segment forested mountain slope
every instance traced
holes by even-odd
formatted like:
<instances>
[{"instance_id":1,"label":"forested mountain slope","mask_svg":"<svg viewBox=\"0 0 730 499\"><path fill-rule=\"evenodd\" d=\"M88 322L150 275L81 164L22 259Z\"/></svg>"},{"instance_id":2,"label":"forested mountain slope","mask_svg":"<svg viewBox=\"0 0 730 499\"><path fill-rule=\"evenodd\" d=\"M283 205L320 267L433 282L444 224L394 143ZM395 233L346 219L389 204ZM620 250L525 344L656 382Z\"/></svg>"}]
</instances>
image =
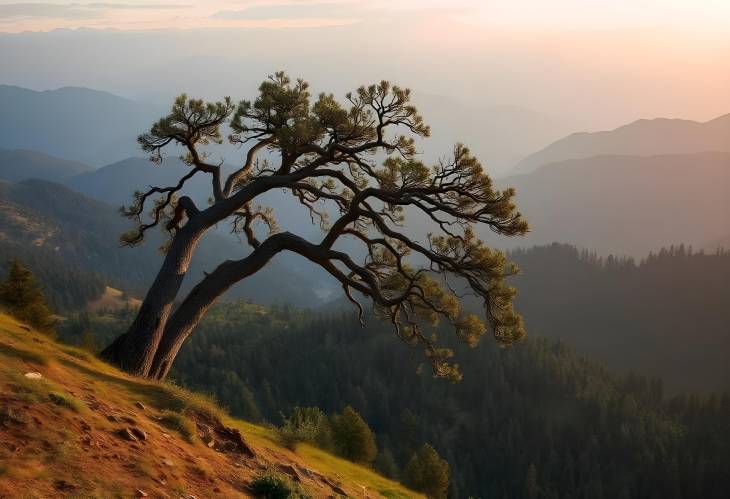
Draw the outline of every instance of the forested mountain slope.
<instances>
[{"instance_id":1,"label":"forested mountain slope","mask_svg":"<svg viewBox=\"0 0 730 499\"><path fill-rule=\"evenodd\" d=\"M152 233L144 244L134 248L120 247L119 236L131 227L114 207L85 196L56 183L38 180L28 180L18 183L0 182L0 245L4 255L33 259L50 254L64 261L64 265L105 276L108 284L141 297L158 271L162 256L159 250L164 241L163 233ZM274 262L264 270L231 290L231 296L256 299L258 303L278 303L287 302L302 306L318 305L321 301L314 289L318 284L301 275L290 267ZM242 258L248 251L247 247L231 238L212 233L205 238L193 260L183 290L190 289L205 271L210 271L227 258ZM273 287L270 283L287 283L285 287ZM54 279L46 284L53 287Z\"/></svg>"},{"instance_id":2,"label":"forested mountain slope","mask_svg":"<svg viewBox=\"0 0 730 499\"><path fill-rule=\"evenodd\" d=\"M599 365L575 355L567 345L535 336L511 348L499 348L487 337L475 350L460 348L456 354L465 378L456 385L432 378L427 369L417 370L423 354L397 340L389 327L370 318L364 331L351 314L329 317L283 308L268 309L240 303L216 305L186 344L174 368L174 378L190 386L212 391L234 414L257 421L281 422L281 416L297 406L317 406L331 413L351 403L376 432L382 457L375 465L393 476L400 476L411 452L425 441L431 443L451 465L451 497L626 498L724 498L730 484L729 396L665 398L661 381L635 376L618 377ZM131 313L118 313L92 319L91 325L101 344L122 330Z\"/></svg>"},{"instance_id":3,"label":"forested mountain slope","mask_svg":"<svg viewBox=\"0 0 730 499\"><path fill-rule=\"evenodd\" d=\"M663 379L669 392L705 392L730 389L730 365L727 361L730 355L730 309L730 252L708 253L697 252L682 246L660 250L639 261L610 257L605 258L565 245L553 245L512 252L511 256L520 266L521 274L512 281L519 291L515 304L524 315L528 334L560 339L590 358L599 360L612 368L626 372L630 370Z\"/></svg>"}]
</instances>

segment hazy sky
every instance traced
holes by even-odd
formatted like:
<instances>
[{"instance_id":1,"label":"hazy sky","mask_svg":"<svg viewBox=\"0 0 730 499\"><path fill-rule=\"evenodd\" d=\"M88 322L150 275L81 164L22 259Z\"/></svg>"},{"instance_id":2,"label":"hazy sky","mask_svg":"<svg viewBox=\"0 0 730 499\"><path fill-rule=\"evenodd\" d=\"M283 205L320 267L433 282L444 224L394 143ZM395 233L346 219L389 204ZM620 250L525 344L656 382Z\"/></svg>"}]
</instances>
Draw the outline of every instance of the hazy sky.
<instances>
[{"instance_id":1,"label":"hazy sky","mask_svg":"<svg viewBox=\"0 0 730 499\"><path fill-rule=\"evenodd\" d=\"M361 84L387 79L448 105L449 100L459 101L450 114L458 122L462 109L486 109L483 118L476 113L462 126L479 130L507 126L508 117L493 106L518 106L554 124L548 137L554 140L569 132L610 129L643 118L670 117L706 121L730 111L730 0L165 0L111 0L104 2L50 0L31 2L0 0L0 82L40 90L71 86L89 87L148 102L166 103L180 91L207 98L251 97L260 81L278 68L312 82L314 90L333 91L340 96ZM529 133L523 124L543 119L522 118L514 132Z\"/></svg>"},{"instance_id":2,"label":"hazy sky","mask_svg":"<svg viewBox=\"0 0 730 499\"><path fill-rule=\"evenodd\" d=\"M107 2L70 2L62 0L32 1L0 0L0 31L10 32L46 30L77 27L131 29L223 27L265 27L269 28L340 25L354 23L396 12L410 11L417 15L429 13L456 18L479 25L512 29L549 28L554 30L662 26L675 25L705 31L709 29L718 30L730 27L730 1L725 0L393 0L114 0ZM451 32L448 36L458 36L458 32Z\"/></svg>"}]
</instances>

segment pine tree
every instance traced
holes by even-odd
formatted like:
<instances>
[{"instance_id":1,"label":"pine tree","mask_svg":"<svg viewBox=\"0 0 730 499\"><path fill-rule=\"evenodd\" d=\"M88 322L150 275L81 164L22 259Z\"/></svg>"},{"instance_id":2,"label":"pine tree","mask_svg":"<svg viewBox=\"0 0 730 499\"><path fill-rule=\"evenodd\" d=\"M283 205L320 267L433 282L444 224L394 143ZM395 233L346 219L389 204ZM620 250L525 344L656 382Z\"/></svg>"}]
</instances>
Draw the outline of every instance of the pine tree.
<instances>
[{"instance_id":1,"label":"pine tree","mask_svg":"<svg viewBox=\"0 0 730 499\"><path fill-rule=\"evenodd\" d=\"M365 421L351 406L347 406L340 414L335 414L331 417L332 435L336 451L343 457L351 461L368 464L372 463L377 454L377 448L374 434Z\"/></svg>"},{"instance_id":2,"label":"pine tree","mask_svg":"<svg viewBox=\"0 0 730 499\"><path fill-rule=\"evenodd\" d=\"M537 499L539 490L537 478L537 470L535 465L531 463L528 468L525 480L524 487L524 493L523 495L525 499Z\"/></svg>"},{"instance_id":3,"label":"pine tree","mask_svg":"<svg viewBox=\"0 0 730 499\"><path fill-rule=\"evenodd\" d=\"M429 498L438 499L446 499L448 490L450 470L448 462L441 458L435 449L430 444L424 444L411 458L405 468L405 474L406 484L413 488L426 494Z\"/></svg>"},{"instance_id":4,"label":"pine tree","mask_svg":"<svg viewBox=\"0 0 730 499\"><path fill-rule=\"evenodd\" d=\"M57 320L46 300L41 287L37 284L33 275L29 268L22 263L19 259L15 258L10 263L10 268L6 280L0 284L0 301L9 311L14 316L20 320L27 323L43 333L54 333Z\"/></svg>"}]
</instances>

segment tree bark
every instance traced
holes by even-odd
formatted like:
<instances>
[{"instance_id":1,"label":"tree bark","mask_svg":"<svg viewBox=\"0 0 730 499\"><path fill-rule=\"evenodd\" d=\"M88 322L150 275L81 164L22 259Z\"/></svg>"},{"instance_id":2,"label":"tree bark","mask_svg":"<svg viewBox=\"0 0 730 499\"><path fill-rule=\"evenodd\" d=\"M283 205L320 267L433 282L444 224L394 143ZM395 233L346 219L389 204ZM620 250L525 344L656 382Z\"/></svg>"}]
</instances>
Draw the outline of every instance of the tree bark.
<instances>
[{"instance_id":1,"label":"tree bark","mask_svg":"<svg viewBox=\"0 0 730 499\"><path fill-rule=\"evenodd\" d=\"M101 352L101 357L111 363L132 374L143 376L148 376L152 363L175 299L183 281L196 246L205 230L189 223L177 232L171 243L162 266L148 292L134 321L126 333L118 337L114 342Z\"/></svg>"},{"instance_id":2,"label":"tree bark","mask_svg":"<svg viewBox=\"0 0 730 499\"><path fill-rule=\"evenodd\" d=\"M166 326L155 355L148 376L157 379L163 379L167 376L174 360L183 344L213 303L234 284L259 271L277 254L284 249L293 249L300 245L312 245L298 236L287 232L273 235L247 257L241 260L224 262L197 285L193 289L172 315Z\"/></svg>"}]
</instances>

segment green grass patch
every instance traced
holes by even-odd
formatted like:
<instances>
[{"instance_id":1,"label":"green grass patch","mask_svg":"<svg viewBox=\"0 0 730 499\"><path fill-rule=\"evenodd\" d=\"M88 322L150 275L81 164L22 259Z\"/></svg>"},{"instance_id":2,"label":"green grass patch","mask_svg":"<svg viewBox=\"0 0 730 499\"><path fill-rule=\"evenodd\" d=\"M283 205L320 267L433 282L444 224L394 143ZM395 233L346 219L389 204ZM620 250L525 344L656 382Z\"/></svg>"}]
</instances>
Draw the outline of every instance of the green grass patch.
<instances>
[{"instance_id":1,"label":"green grass patch","mask_svg":"<svg viewBox=\"0 0 730 499\"><path fill-rule=\"evenodd\" d=\"M164 411L159 420L160 423L167 428L175 431L185 438L188 442L192 442L196 431L196 426L189 418L179 413L171 411Z\"/></svg>"},{"instance_id":2,"label":"green grass patch","mask_svg":"<svg viewBox=\"0 0 730 499\"><path fill-rule=\"evenodd\" d=\"M2 342L0 342L0 354L9 357L18 359L22 361L44 366L48 364L50 359L49 355L44 352L27 350Z\"/></svg>"},{"instance_id":3,"label":"green grass patch","mask_svg":"<svg viewBox=\"0 0 730 499\"><path fill-rule=\"evenodd\" d=\"M80 412L83 406L83 404L74 397L68 394L63 393L58 391L52 391L48 393L48 397L55 405L66 408L70 409L76 412Z\"/></svg>"},{"instance_id":4,"label":"green grass patch","mask_svg":"<svg viewBox=\"0 0 730 499\"><path fill-rule=\"evenodd\" d=\"M251 489L255 496L267 499L308 499L312 497L307 494L287 477L279 473L271 472L267 472L258 475L251 481Z\"/></svg>"},{"instance_id":5,"label":"green grass patch","mask_svg":"<svg viewBox=\"0 0 730 499\"><path fill-rule=\"evenodd\" d=\"M407 499L410 497L402 494L402 493L392 490L387 489L389 490L382 490L378 491L382 496L388 499Z\"/></svg>"},{"instance_id":6,"label":"green grass patch","mask_svg":"<svg viewBox=\"0 0 730 499\"><path fill-rule=\"evenodd\" d=\"M92 363L96 358L93 354L83 349L75 347L64 345L59 345L60 350L69 355L77 359Z\"/></svg>"}]
</instances>

